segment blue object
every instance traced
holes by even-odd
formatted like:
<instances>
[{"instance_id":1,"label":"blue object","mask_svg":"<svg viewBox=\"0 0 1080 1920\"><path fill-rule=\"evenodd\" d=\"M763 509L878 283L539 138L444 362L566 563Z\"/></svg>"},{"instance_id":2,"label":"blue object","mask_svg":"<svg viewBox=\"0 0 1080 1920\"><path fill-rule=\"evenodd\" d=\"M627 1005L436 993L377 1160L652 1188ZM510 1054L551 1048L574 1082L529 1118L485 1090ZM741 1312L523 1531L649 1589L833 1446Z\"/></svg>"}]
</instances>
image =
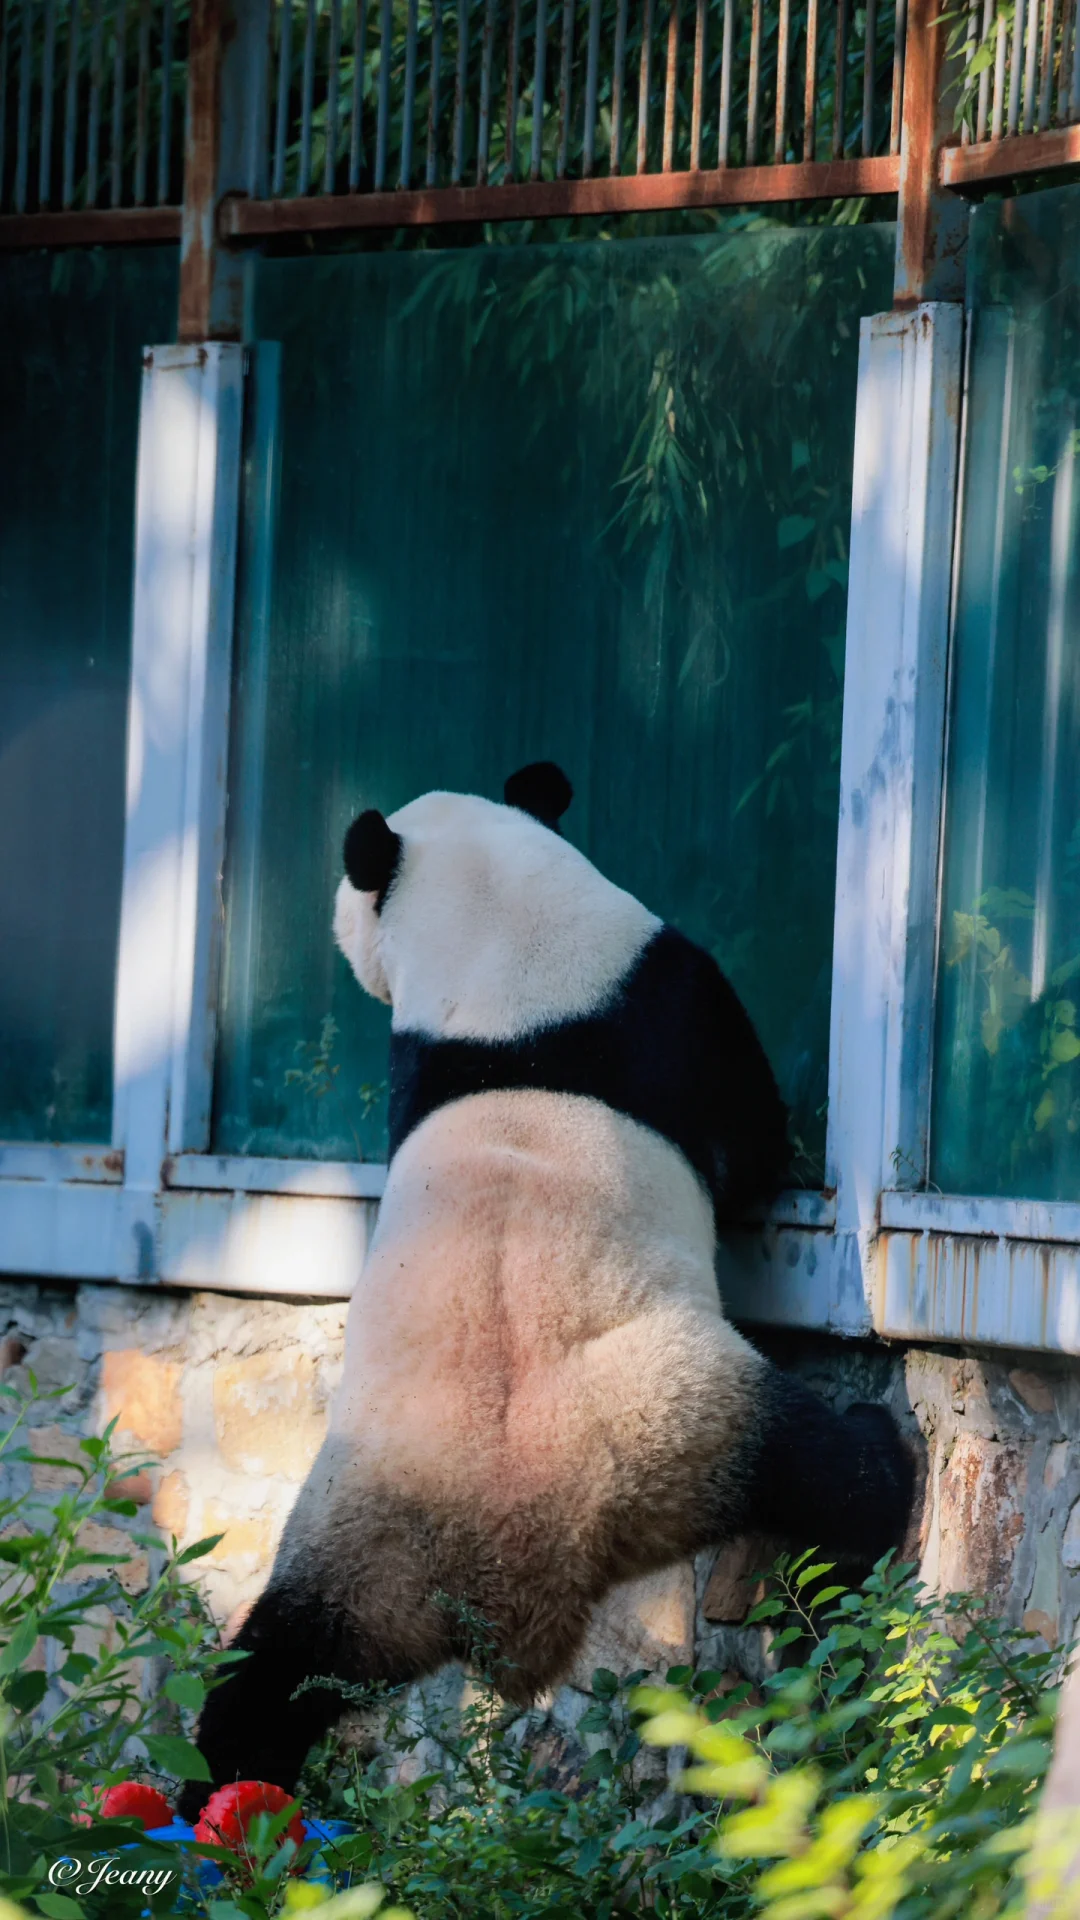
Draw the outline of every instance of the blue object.
<instances>
[{"instance_id":1,"label":"blue object","mask_svg":"<svg viewBox=\"0 0 1080 1920\"><path fill-rule=\"evenodd\" d=\"M332 1847L334 1842L351 1834L354 1830L348 1822L337 1820L315 1821L303 1820L304 1840L314 1840L320 1844L318 1852L307 1865L303 1878L329 1886L334 1878L331 1863L323 1849ZM177 1818L167 1826L147 1830L147 1840L185 1846L195 1842L195 1828ZM201 1889L208 1891L222 1883L223 1873L219 1865L211 1859L199 1859L196 1868L196 1876Z\"/></svg>"},{"instance_id":2,"label":"blue object","mask_svg":"<svg viewBox=\"0 0 1080 1920\"><path fill-rule=\"evenodd\" d=\"M329 1886L333 1885L332 1851L334 1842L340 1838L349 1836L354 1830L348 1822L338 1820L316 1821L304 1820L305 1839L314 1839L322 1843L319 1851L308 1864L303 1877L315 1883ZM331 1848L331 1858L327 1857L322 1847ZM345 1876L347 1885L351 1876Z\"/></svg>"},{"instance_id":3,"label":"blue object","mask_svg":"<svg viewBox=\"0 0 1080 1920\"><path fill-rule=\"evenodd\" d=\"M193 1826L177 1818L166 1826L147 1830L147 1840L169 1843L183 1846L195 1842L195 1830ZM215 1861L208 1859L198 1859L195 1870L197 1882L202 1890L208 1891L220 1885L223 1879L222 1869Z\"/></svg>"}]
</instances>

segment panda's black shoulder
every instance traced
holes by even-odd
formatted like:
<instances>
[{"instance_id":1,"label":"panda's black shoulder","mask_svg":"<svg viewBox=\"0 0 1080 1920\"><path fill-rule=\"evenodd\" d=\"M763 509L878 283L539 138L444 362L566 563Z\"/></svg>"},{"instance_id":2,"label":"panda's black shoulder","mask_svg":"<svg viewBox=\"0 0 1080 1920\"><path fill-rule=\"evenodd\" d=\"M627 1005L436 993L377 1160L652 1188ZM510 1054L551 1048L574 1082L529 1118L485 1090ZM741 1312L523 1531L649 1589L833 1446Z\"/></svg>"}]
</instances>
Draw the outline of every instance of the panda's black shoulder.
<instances>
[{"instance_id":1,"label":"panda's black shoulder","mask_svg":"<svg viewBox=\"0 0 1080 1920\"><path fill-rule=\"evenodd\" d=\"M671 926L664 925L647 945L619 993L627 1068L633 1082L627 1107L680 1145L712 1190L719 1223L737 1218L755 1204L772 1199L783 1185L790 1163L788 1115L765 1051L738 994L711 954Z\"/></svg>"},{"instance_id":2,"label":"panda's black shoulder","mask_svg":"<svg viewBox=\"0 0 1080 1920\"><path fill-rule=\"evenodd\" d=\"M735 1218L780 1189L788 1165L787 1115L766 1056L744 1007L711 955L671 927L661 926L634 958L601 1007L582 1017L553 1019L514 1039L495 1041L445 1039L417 1032L395 1031L390 1047L390 1155L432 1111L454 1100L485 1091L527 1088L596 1098L672 1140L702 1176L713 1197L718 1223Z\"/></svg>"}]
</instances>

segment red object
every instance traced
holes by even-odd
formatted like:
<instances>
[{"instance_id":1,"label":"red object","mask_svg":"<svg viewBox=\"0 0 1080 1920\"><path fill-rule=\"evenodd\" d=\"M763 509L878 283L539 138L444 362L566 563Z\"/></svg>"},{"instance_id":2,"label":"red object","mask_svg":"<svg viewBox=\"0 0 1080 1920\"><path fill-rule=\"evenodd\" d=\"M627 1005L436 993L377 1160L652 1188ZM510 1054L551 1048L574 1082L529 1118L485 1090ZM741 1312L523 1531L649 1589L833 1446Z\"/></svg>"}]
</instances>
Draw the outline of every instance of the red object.
<instances>
[{"instance_id":1,"label":"red object","mask_svg":"<svg viewBox=\"0 0 1080 1920\"><path fill-rule=\"evenodd\" d=\"M223 1845L235 1851L240 1850L251 1821L260 1813L276 1814L295 1801L295 1796L272 1784L258 1781L242 1781L217 1790L206 1803L195 1831L195 1839L200 1843ZM302 1816L298 1807L281 1837L288 1837L299 1847L304 1839Z\"/></svg>"},{"instance_id":2,"label":"red object","mask_svg":"<svg viewBox=\"0 0 1080 1920\"><path fill-rule=\"evenodd\" d=\"M139 1822L146 1831L171 1825L175 1818L174 1812L164 1795L157 1789L140 1783L130 1781L120 1783L106 1790L95 1803L92 1811L83 1812L76 1816L76 1823L89 1825L94 1817L124 1818Z\"/></svg>"}]
</instances>

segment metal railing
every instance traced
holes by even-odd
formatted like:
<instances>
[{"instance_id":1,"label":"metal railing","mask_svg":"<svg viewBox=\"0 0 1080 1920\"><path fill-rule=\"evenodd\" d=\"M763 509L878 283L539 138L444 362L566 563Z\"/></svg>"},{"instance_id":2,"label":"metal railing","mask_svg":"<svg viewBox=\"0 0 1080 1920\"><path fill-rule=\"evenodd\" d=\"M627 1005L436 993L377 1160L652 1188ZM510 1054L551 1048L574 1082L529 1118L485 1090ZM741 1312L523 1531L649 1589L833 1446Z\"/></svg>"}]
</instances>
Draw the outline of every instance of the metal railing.
<instances>
[{"instance_id":1,"label":"metal railing","mask_svg":"<svg viewBox=\"0 0 1080 1920\"><path fill-rule=\"evenodd\" d=\"M1056 0L1015 0L1003 6L996 0L987 0L970 10L963 48L963 143L1032 135L1080 121L1080 61L1077 57L1076 9L1070 0L1060 10Z\"/></svg>"},{"instance_id":2,"label":"metal railing","mask_svg":"<svg viewBox=\"0 0 1080 1920\"><path fill-rule=\"evenodd\" d=\"M413 0L352 0L346 13L341 0L287 0L274 14L274 58L267 177L271 197L548 181L684 172L899 152L904 0L882 18L873 0L853 18L848 0L776 0L613 0Z\"/></svg>"},{"instance_id":3,"label":"metal railing","mask_svg":"<svg viewBox=\"0 0 1080 1920\"><path fill-rule=\"evenodd\" d=\"M178 205L182 195L182 159L188 0L6 0L0 18L0 210L9 213Z\"/></svg>"},{"instance_id":4,"label":"metal railing","mask_svg":"<svg viewBox=\"0 0 1080 1920\"><path fill-rule=\"evenodd\" d=\"M911 263L941 251L949 198L1024 173L1080 164L1080 65L1076 0L978 0L952 15L935 0L708 0L0 0L0 245L185 236L185 257L202 289L189 312L203 311L221 250L280 234L900 193L905 300L931 284Z\"/></svg>"}]
</instances>

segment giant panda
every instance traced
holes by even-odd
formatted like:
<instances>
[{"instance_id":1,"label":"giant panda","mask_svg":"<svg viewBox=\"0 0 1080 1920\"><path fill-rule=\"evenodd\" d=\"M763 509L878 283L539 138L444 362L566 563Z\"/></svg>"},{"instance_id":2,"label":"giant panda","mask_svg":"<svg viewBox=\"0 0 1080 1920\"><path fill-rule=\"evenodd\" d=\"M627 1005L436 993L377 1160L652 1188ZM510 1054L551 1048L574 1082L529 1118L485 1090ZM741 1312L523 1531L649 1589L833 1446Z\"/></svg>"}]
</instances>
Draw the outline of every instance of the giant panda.
<instances>
[{"instance_id":1,"label":"giant panda","mask_svg":"<svg viewBox=\"0 0 1080 1920\"><path fill-rule=\"evenodd\" d=\"M866 1564L902 1540L912 1499L913 1470L891 1419L880 1407L839 1415L761 1356L724 1318L715 1277L718 1226L774 1192L787 1166L786 1112L749 1018L712 958L599 873L557 830L572 789L558 768L543 762L509 779L503 804L450 792L430 792L389 817L367 810L347 831L334 935L363 989L391 1005L389 1171L374 1236L348 1312L343 1376L325 1442L289 1519L269 1582L234 1644L249 1655L209 1697L197 1736L215 1783L256 1776L292 1790L308 1749L341 1711L341 1693L304 1680L406 1684L469 1652L463 1620L482 1614L494 1641L500 1690L523 1706L567 1672L595 1605L613 1584L658 1569L748 1529Z\"/></svg>"}]
</instances>

